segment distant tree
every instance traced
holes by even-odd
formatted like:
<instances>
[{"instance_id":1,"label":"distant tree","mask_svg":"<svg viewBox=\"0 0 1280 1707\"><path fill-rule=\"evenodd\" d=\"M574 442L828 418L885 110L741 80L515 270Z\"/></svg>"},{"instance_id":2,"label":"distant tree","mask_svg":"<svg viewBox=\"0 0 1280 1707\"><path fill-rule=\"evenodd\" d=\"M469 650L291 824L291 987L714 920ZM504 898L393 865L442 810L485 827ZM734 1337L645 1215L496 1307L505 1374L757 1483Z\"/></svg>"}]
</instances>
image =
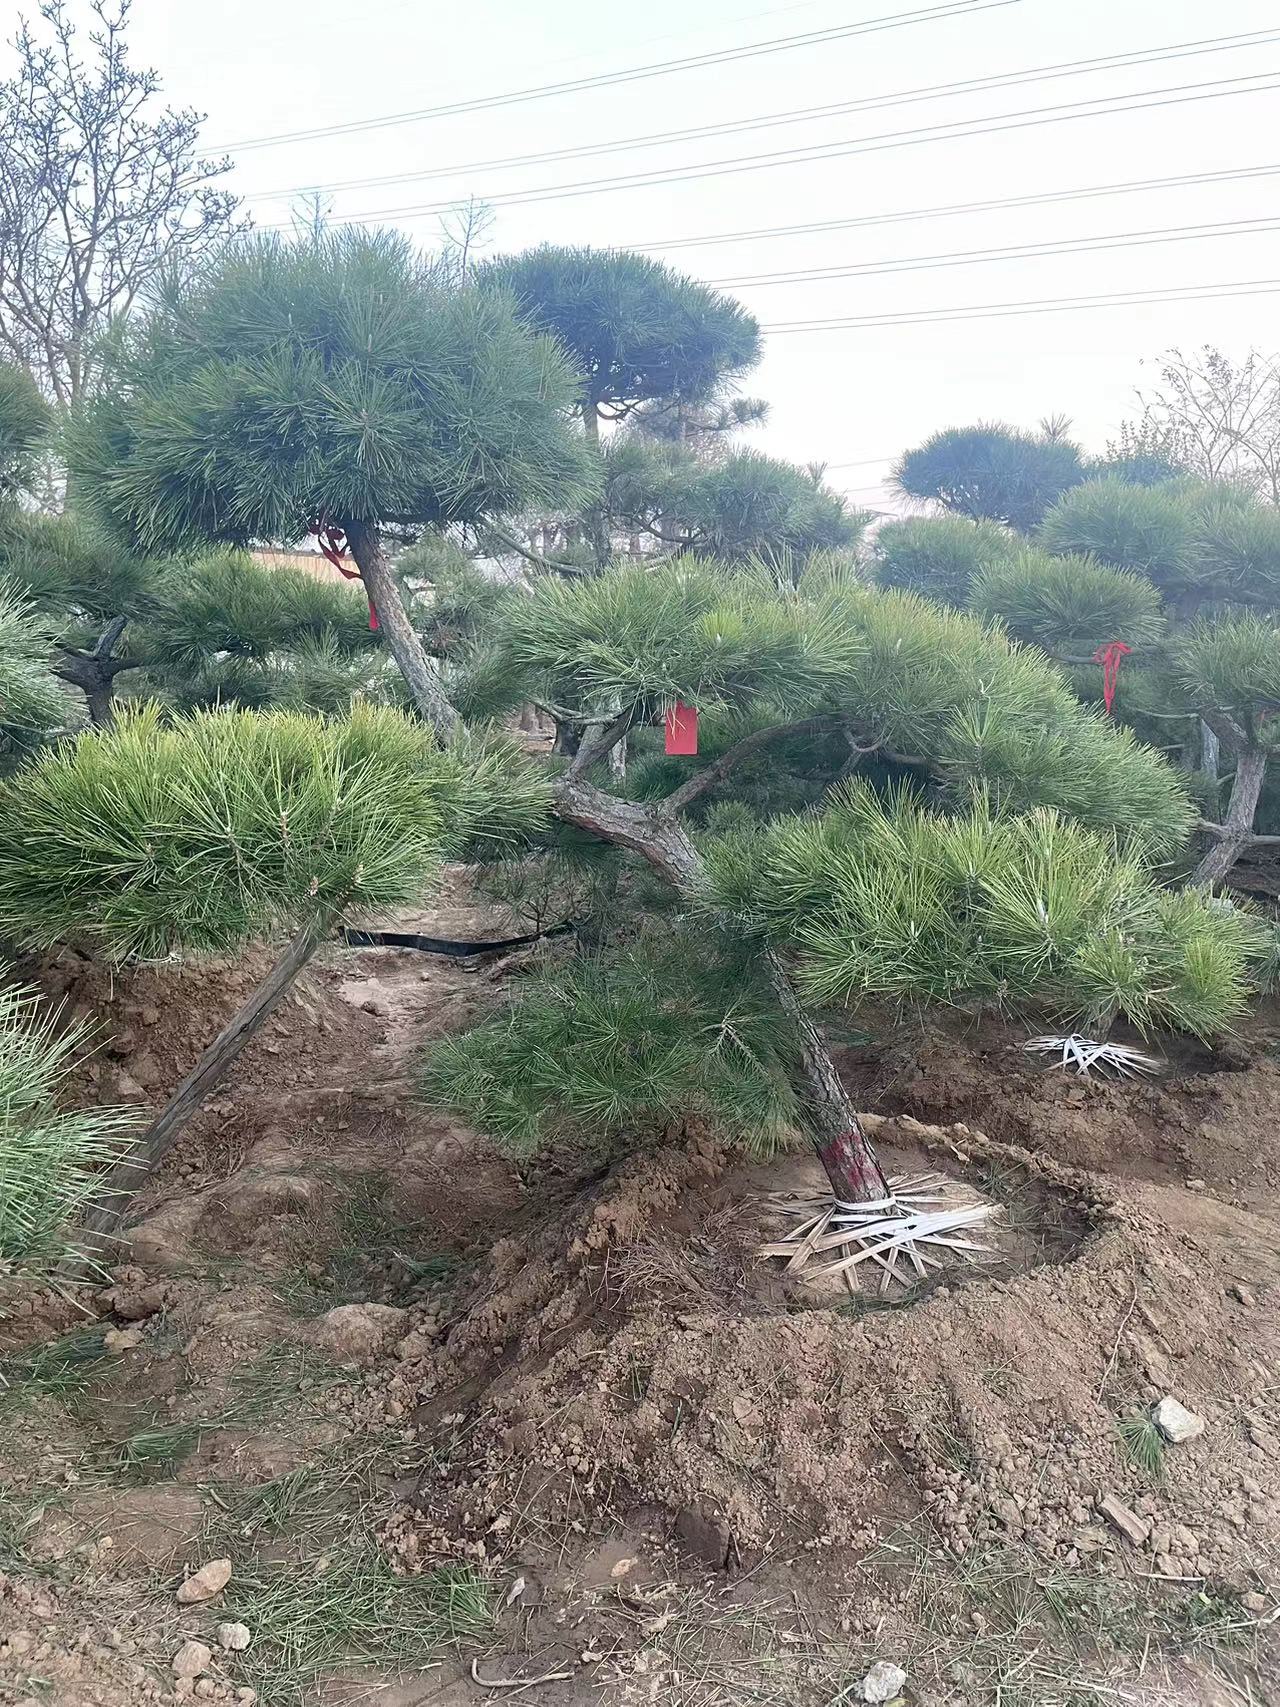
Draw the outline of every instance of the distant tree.
<instances>
[{"instance_id":1,"label":"distant tree","mask_svg":"<svg viewBox=\"0 0 1280 1707\"><path fill-rule=\"evenodd\" d=\"M929 517L887 522L874 534L869 555L870 576L881 586L917 592L937 602L960 609L966 608L974 579L989 564L1004 558L1017 550L1018 538L994 522L980 521L975 524L952 517Z\"/></svg>"},{"instance_id":2,"label":"distant tree","mask_svg":"<svg viewBox=\"0 0 1280 1707\"><path fill-rule=\"evenodd\" d=\"M1241 360L1234 360L1210 344L1188 354L1175 346L1159 359L1159 385L1137 393L1142 415L1130 430L1139 444L1156 444L1183 469L1206 479L1243 483L1270 504L1280 504L1280 358L1252 350Z\"/></svg>"},{"instance_id":3,"label":"distant tree","mask_svg":"<svg viewBox=\"0 0 1280 1707\"><path fill-rule=\"evenodd\" d=\"M17 71L0 89L0 350L35 373L49 396L65 407L75 405L93 390L102 369L97 344L113 319L127 312L166 269L192 264L222 243L235 223L237 197L216 185L232 162L202 158L197 151L201 114L157 107L158 75L131 65L128 55L129 0L90 0L97 26L88 36L93 52L87 64L80 56L65 0L43 0L39 11L48 31L44 40L24 22L16 36Z\"/></svg>"},{"instance_id":4,"label":"distant tree","mask_svg":"<svg viewBox=\"0 0 1280 1707\"><path fill-rule=\"evenodd\" d=\"M334 547L349 547L390 649L422 714L444 731L457 721L407 612L384 542L387 527L416 532L588 497L596 477L595 461L567 423L577 379L553 341L530 330L501 292L455 288L398 234L344 231L313 241L258 237L240 241L199 278L169 279L124 345L102 394L72 425L66 453L87 505L149 555L186 550L201 542L289 541L318 528Z\"/></svg>"},{"instance_id":5,"label":"distant tree","mask_svg":"<svg viewBox=\"0 0 1280 1707\"><path fill-rule=\"evenodd\" d=\"M467 283L480 261L480 253L489 243L497 215L492 205L471 195L466 202L442 215L439 221L444 261L458 283Z\"/></svg>"},{"instance_id":6,"label":"distant tree","mask_svg":"<svg viewBox=\"0 0 1280 1707\"><path fill-rule=\"evenodd\" d=\"M624 252L546 245L519 255L499 258L478 270L480 283L510 292L533 325L557 338L581 376L577 406L589 443L599 445L601 420L621 421L644 405L659 403L690 405L713 403L735 379L755 366L761 355L757 322L740 304L647 256ZM611 546L604 513L596 506L587 517L588 531L598 563L607 560Z\"/></svg>"},{"instance_id":7,"label":"distant tree","mask_svg":"<svg viewBox=\"0 0 1280 1707\"><path fill-rule=\"evenodd\" d=\"M1085 477L1080 448L1066 438L1062 421L1049 421L1035 434L992 423L940 431L898 460L891 478L905 496L934 502L952 513L973 519L1000 522L1025 532L1034 526L1060 495Z\"/></svg>"},{"instance_id":8,"label":"distant tree","mask_svg":"<svg viewBox=\"0 0 1280 1707\"><path fill-rule=\"evenodd\" d=\"M1179 435L1175 429L1162 425L1153 418L1146 418L1137 423L1122 422L1117 438L1108 442L1104 454L1089 461L1087 470L1089 479L1114 476L1132 485L1159 485L1192 472L1182 452Z\"/></svg>"},{"instance_id":9,"label":"distant tree","mask_svg":"<svg viewBox=\"0 0 1280 1707\"><path fill-rule=\"evenodd\" d=\"M802 559L812 551L852 546L859 538L867 519L849 510L844 499L803 468L752 452L734 452L707 462L679 443L648 444L629 434L608 448L604 508L611 524L664 546L734 562L757 556L776 562L787 558Z\"/></svg>"},{"instance_id":10,"label":"distant tree","mask_svg":"<svg viewBox=\"0 0 1280 1707\"><path fill-rule=\"evenodd\" d=\"M733 435L745 429L763 424L768 418L769 404L762 398L736 397L719 403L689 403L679 399L658 399L637 407L626 420L628 432L655 443L680 445L704 462L720 460L734 452Z\"/></svg>"}]
</instances>

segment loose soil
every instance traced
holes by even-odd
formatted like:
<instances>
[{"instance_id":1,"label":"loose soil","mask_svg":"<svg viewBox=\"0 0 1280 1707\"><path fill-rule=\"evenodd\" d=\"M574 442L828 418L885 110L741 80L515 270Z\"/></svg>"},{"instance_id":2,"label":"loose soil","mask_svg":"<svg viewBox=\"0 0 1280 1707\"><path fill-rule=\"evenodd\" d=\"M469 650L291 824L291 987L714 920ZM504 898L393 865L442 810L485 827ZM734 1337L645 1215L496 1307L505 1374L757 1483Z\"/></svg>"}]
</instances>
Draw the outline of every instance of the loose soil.
<instances>
[{"instance_id":1,"label":"loose soil","mask_svg":"<svg viewBox=\"0 0 1280 1707\"><path fill-rule=\"evenodd\" d=\"M754 1252L781 1228L769 1194L818 1190L820 1173L804 1156L752 1161L694 1130L603 1164L566 1151L523 1164L413 1100L415 1060L428 1038L475 1022L538 955L478 963L335 945L322 955L159 1171L118 1264L88 1285L0 1277L0 1477L0 1703L88 1707L185 1701L409 1707L512 1700L538 1707L850 1703L876 1658L906 1670L905 1702L973 1707L1269 1703L1280 1701L1280 1216L1276 1015L1264 1013L1228 1058L1189 1050L1152 1084L1083 1084L1026 1062L1015 1031L992 1024L919 1030L867 1015L869 1040L841 1060L891 1172L933 1171L998 1205L983 1255L904 1295L786 1277ZM259 961L109 975L67 952L38 969L47 989L106 1030L76 1089L86 1100L160 1102L261 971ZM457 869L433 909L387 924L457 938L516 934L515 922L476 905ZM1142 1419L1167 1394L1205 1420L1203 1435L1161 1451ZM182 1578L217 1557L232 1560L232 1582L209 1603L179 1604ZM229 1621L249 1627L247 1649L222 1649L216 1632ZM207 1646L190 1678L171 1668L186 1641Z\"/></svg>"}]
</instances>

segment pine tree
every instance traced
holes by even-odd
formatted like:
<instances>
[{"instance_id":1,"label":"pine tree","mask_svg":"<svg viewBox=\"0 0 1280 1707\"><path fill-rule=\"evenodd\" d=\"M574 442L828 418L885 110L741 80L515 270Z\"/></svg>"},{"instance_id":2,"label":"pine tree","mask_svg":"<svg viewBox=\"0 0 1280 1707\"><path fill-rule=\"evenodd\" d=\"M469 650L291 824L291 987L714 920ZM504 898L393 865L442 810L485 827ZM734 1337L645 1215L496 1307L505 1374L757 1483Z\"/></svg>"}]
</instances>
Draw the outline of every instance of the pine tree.
<instances>
[{"instance_id":1,"label":"pine tree","mask_svg":"<svg viewBox=\"0 0 1280 1707\"><path fill-rule=\"evenodd\" d=\"M578 381L552 340L529 331L501 290L458 287L395 234L345 232L288 242L261 236L234 244L208 272L168 279L148 315L126 329L102 393L71 425L66 454L86 504L147 556L187 550L198 544L294 540L319 528L334 547L349 547L390 649L421 713L446 733L456 720L406 611L384 544L387 527L417 531L515 513L537 503L566 503L589 496L596 473L584 445L565 424Z\"/></svg>"},{"instance_id":2,"label":"pine tree","mask_svg":"<svg viewBox=\"0 0 1280 1707\"><path fill-rule=\"evenodd\" d=\"M1265 942L1232 910L1162 895L1151 869L1184 846L1193 812L1174 769L1124 731L1081 706L1058 669L968 615L946 612L911 594L869 590L846 558L813 558L795 582L763 566L738 571L690 561L657 569L617 566L590 580L542 582L505 612L502 653L531 696L586 707L592 732L552 788L557 816L643 860L673 891L679 910L710 916L734 948L710 965L694 931L676 944L670 1002L634 957L572 976L554 1015L534 996L493 1028L450 1042L429 1065L429 1092L527 1142L561 1112L573 1127L719 1110L728 1129L770 1134L787 1125L815 1141L837 1199L856 1203L890 1196L805 1000L846 1001L871 993L915 1000L1015 1002L1036 1009L1215 1032L1240 1008ZM905 797L890 809L838 788L820 815L714 837L696 825L710 803L735 799L735 782L761 756L777 768L792 741L802 749L831 735L848 763L890 765L925 789L941 810L929 813ZM600 788L594 774L623 735L657 724L676 701L699 709L701 753L681 780L658 789L637 763L630 798ZM717 1038L715 1065L699 1075L695 1060Z\"/></svg>"},{"instance_id":3,"label":"pine tree","mask_svg":"<svg viewBox=\"0 0 1280 1707\"><path fill-rule=\"evenodd\" d=\"M23 949L38 949L73 940L114 961L228 951L266 935L289 939L269 973L221 1032L111 1175L88 1227L109 1233L127 1197L175 1139L328 934L343 920L419 897L441 858L476 838L510 838L535 826L545 808L546 788L501 747L488 749L465 740L443 751L422 724L390 709L361 708L338 722L301 714L216 711L172 720L153 705L40 754L0 786L0 932Z\"/></svg>"},{"instance_id":4,"label":"pine tree","mask_svg":"<svg viewBox=\"0 0 1280 1707\"><path fill-rule=\"evenodd\" d=\"M647 256L627 252L546 246L488 263L477 274L482 286L512 293L529 323L558 340L581 377L575 405L590 445L599 448L601 420L620 422L648 405L685 406L715 403L734 380L759 362L759 326L739 304ZM596 504L587 515L588 532L597 563L606 563L611 549L606 513Z\"/></svg>"},{"instance_id":5,"label":"pine tree","mask_svg":"<svg viewBox=\"0 0 1280 1707\"><path fill-rule=\"evenodd\" d=\"M941 518L889 524L875 537L871 572L881 584L908 587L944 604L998 621L1017 640L1036 646L1072 669L1079 693L1095 702L1107 688L1106 650L1119 642L1125 649L1118 690L1112 679L1113 708L1154 745L1175 748L1211 804L1199 830L1211 841L1192 874L1199 884L1222 881L1247 847L1270 844L1254 828L1276 739L1269 724L1280 701L1280 648L1274 623L1280 607L1280 512L1245 487L1181 478L1146 484L1112 474L1075 485L1048 510L1030 541L994 526ZM1233 762L1229 796L1219 819L1217 752Z\"/></svg>"},{"instance_id":6,"label":"pine tree","mask_svg":"<svg viewBox=\"0 0 1280 1707\"><path fill-rule=\"evenodd\" d=\"M1049 421L1035 435L996 423L979 423L976 427L947 429L932 435L923 445L906 453L894 467L893 480L906 497L934 501L947 511L972 519L1000 522L1024 531L1034 526L1060 495L1086 477L1080 448L1065 436L1064 423Z\"/></svg>"}]
</instances>

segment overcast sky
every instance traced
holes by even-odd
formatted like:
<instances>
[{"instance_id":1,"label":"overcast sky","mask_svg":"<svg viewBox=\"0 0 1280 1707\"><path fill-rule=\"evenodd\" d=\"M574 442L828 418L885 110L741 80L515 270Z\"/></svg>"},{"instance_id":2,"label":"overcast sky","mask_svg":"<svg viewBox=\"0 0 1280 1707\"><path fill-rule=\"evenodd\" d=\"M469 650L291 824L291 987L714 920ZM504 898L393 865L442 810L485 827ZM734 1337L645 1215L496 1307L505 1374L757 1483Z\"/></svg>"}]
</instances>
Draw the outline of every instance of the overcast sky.
<instances>
[{"instance_id":1,"label":"overcast sky","mask_svg":"<svg viewBox=\"0 0 1280 1707\"><path fill-rule=\"evenodd\" d=\"M1279 164L1280 35L1276 0L1005 0L975 0L967 14L496 109L254 148L244 142L857 23L903 10L907 0L813 0L761 7L748 0L465 0L222 0L218 6L134 0L134 56L159 68L170 100L207 111L207 141L236 155L235 184L262 225L286 219L296 191L358 179L463 168L414 182L330 191L335 218L695 165L966 121L977 124L1102 98L1171 102L1174 86L1201 85L1211 98L669 183L499 207L489 253L550 241L630 246L1197 173L1219 173ZM747 390L771 400L770 424L753 441L779 456L827 462L831 481L873 506L888 459L938 427L991 417L1031 426L1046 413L1068 414L1085 442L1098 448L1128 412L1143 361L1173 343L1276 349L1277 293L943 323L773 333ZM1001 246L1131 237L1158 228L1280 218L1277 175L792 236L654 250L696 275L716 282L794 269L863 267ZM1280 231L853 277L732 287L765 324L1274 279L1280 288ZM820 106L866 102L908 90L1273 29L1277 41L965 93L577 159L498 167L474 164ZM399 212L384 218L429 243L439 234L436 213Z\"/></svg>"}]
</instances>

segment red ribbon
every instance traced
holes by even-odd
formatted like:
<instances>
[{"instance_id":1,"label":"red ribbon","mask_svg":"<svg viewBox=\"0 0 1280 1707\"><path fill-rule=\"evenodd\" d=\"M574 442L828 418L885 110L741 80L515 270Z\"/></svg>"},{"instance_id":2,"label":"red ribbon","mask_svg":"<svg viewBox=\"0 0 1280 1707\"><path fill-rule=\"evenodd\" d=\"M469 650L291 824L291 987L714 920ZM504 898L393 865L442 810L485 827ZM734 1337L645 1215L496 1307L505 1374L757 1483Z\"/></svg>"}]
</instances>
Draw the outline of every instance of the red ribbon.
<instances>
[{"instance_id":1,"label":"red ribbon","mask_svg":"<svg viewBox=\"0 0 1280 1707\"><path fill-rule=\"evenodd\" d=\"M361 579L358 568L347 568L344 563L348 553L345 532L340 528L331 526L321 518L311 523L309 531L316 535L321 553L346 579ZM369 626L371 631L378 631L380 626L375 606L370 597L369 602Z\"/></svg>"},{"instance_id":2,"label":"red ribbon","mask_svg":"<svg viewBox=\"0 0 1280 1707\"><path fill-rule=\"evenodd\" d=\"M1120 666L1123 657L1130 655L1132 650L1127 644L1121 641L1112 641L1098 648L1094 655L1093 661L1103 666L1103 695L1105 708L1108 715L1113 715L1113 708Z\"/></svg>"}]
</instances>

